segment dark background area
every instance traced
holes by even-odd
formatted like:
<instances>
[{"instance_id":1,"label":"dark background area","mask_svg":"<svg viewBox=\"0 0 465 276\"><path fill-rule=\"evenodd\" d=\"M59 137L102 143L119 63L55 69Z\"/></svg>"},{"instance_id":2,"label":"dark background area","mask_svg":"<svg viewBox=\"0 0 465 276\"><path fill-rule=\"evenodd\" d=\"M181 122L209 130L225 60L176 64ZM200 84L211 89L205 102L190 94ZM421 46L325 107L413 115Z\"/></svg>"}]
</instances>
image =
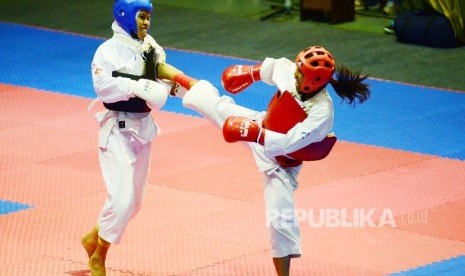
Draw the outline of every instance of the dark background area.
<instances>
[{"instance_id":1,"label":"dark background area","mask_svg":"<svg viewBox=\"0 0 465 276\"><path fill-rule=\"evenodd\" d=\"M465 91L465 47L449 49L442 49L398 43L395 36L384 34L383 29L389 22L389 18L356 13L356 21L333 25L325 20L325 15L301 22L298 9L299 1L294 1L295 9L290 14L278 15L262 22L259 17L273 12L270 6L274 2L249 0L230 1L226 0L205 0L201 1L183 0L153 0L154 10L152 21L151 33L162 47L191 50L256 60L261 60L267 57L285 57L293 59L300 50L310 45L321 45L330 50L336 59L337 64L345 64L350 67L360 69L371 77L422 85ZM44 0L40 1L22 0L0 0L0 20L3 21L38 26L105 38L111 37L112 10L113 0L91 0L69 1Z\"/></svg>"}]
</instances>

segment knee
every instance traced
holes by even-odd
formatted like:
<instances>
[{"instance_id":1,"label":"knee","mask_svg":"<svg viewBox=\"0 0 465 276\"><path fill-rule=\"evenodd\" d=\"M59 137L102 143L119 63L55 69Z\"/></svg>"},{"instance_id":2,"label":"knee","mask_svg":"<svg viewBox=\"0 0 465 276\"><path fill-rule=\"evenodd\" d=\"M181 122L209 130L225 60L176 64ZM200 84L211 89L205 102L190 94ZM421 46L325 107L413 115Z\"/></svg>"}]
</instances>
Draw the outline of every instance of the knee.
<instances>
[{"instance_id":1,"label":"knee","mask_svg":"<svg viewBox=\"0 0 465 276\"><path fill-rule=\"evenodd\" d=\"M133 197L122 200L118 200L114 205L114 208L118 214L124 214L133 213L136 208L136 205Z\"/></svg>"},{"instance_id":2,"label":"knee","mask_svg":"<svg viewBox=\"0 0 465 276\"><path fill-rule=\"evenodd\" d=\"M294 209L267 209L266 212L266 227L274 229L278 231L282 231L282 229L294 228L298 227L298 223L295 218Z\"/></svg>"}]
</instances>

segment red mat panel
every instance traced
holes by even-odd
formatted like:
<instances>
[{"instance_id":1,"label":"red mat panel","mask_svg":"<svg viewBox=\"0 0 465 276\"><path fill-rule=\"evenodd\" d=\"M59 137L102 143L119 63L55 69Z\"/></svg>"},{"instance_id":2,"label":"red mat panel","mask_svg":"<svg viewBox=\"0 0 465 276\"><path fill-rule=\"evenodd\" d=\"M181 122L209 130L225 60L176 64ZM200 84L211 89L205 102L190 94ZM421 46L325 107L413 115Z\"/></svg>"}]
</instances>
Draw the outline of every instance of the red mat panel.
<instances>
[{"instance_id":1,"label":"red mat panel","mask_svg":"<svg viewBox=\"0 0 465 276\"><path fill-rule=\"evenodd\" d=\"M110 248L107 263L109 275L274 275L265 223L262 182L251 155L247 148L239 144L228 144L223 141L220 131L201 118L160 111L152 113L162 131L153 144L151 170L142 210L129 225L121 244ZM348 222L354 222L354 211L376 209L372 217L375 227L348 227L312 226L308 218L301 221L303 258L293 260L292 275L382 275L465 254L465 216L465 162L420 154L339 141L330 156L322 161L306 163L299 178L300 185L295 194L297 209L314 212L316 220L322 218L327 210L346 211ZM88 275L86 255L80 244L80 237L94 226L106 196L98 165L97 144L97 124L92 115L103 107L98 102L91 113L86 110L92 100L9 85L0 86L0 199L30 204L33 208L0 216L0 275ZM379 219L385 209L391 212L396 226L378 227ZM426 223L410 223L405 217L428 214Z\"/></svg>"}]
</instances>

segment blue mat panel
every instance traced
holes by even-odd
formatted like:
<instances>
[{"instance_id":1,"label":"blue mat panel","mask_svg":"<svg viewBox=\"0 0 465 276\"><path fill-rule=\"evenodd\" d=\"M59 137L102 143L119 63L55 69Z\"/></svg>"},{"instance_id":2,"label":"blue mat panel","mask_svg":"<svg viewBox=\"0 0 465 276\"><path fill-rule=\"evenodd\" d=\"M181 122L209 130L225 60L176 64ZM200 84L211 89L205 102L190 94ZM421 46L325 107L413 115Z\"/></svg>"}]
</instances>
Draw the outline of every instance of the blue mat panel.
<instances>
[{"instance_id":1,"label":"blue mat panel","mask_svg":"<svg viewBox=\"0 0 465 276\"><path fill-rule=\"evenodd\" d=\"M416 268L401 272L397 273L391 274L391 276L435 276L461 276L465 275L465 256L460 256L453 258L434 263L429 265Z\"/></svg>"},{"instance_id":2,"label":"blue mat panel","mask_svg":"<svg viewBox=\"0 0 465 276\"><path fill-rule=\"evenodd\" d=\"M16 212L27 209L32 207L32 206L25 204L14 202L4 200L0 199L0 215L5 215L11 213Z\"/></svg>"},{"instance_id":3,"label":"blue mat panel","mask_svg":"<svg viewBox=\"0 0 465 276\"><path fill-rule=\"evenodd\" d=\"M372 98L365 103L354 108L341 102L330 86L329 89L335 103L335 121L334 130L339 139L353 142L458 159L465 160L465 147L463 131L465 127L465 93L447 91L441 89L429 88L374 79L368 79L372 89ZM90 98L95 98L91 80L90 64L96 49L105 39L60 32L14 24L0 22L0 32L2 36L0 43L0 82ZM166 49L168 62L178 67L186 73L194 77L211 81L224 94L228 94L221 88L221 72L228 66L234 64L252 64L254 61L175 49ZM275 87L259 82L253 84L250 88L238 95L233 96L238 103L257 110L265 110L268 102L275 91ZM195 112L183 108L179 99L170 98L162 110L198 116Z\"/></svg>"}]
</instances>

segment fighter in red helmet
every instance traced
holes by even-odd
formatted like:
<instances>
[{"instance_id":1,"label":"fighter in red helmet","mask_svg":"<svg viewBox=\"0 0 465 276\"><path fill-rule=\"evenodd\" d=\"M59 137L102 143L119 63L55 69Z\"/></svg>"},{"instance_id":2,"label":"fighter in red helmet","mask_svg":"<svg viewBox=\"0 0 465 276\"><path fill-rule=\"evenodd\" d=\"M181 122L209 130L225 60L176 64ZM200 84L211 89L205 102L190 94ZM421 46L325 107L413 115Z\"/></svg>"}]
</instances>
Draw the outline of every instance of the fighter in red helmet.
<instances>
[{"instance_id":1,"label":"fighter in red helmet","mask_svg":"<svg viewBox=\"0 0 465 276\"><path fill-rule=\"evenodd\" d=\"M332 54L321 46L312 46L300 52L294 61L284 58L277 59L267 58L261 63L253 65L236 65L228 67L222 74L222 84L227 91L235 94L242 91L253 83L260 80L268 84L277 86L277 91L272 98L266 111L257 111L237 105L230 96L220 96L219 91L208 82L203 80L199 81L175 72L169 73L165 72L164 78L174 80L190 90L174 93L183 99L183 105L198 112L222 129L224 138L228 142L244 142L251 149L258 168L264 178L264 193L268 227L271 238L271 254L278 275L289 275L291 258L301 256L300 234L295 212L293 192L298 188L297 176L302 167L302 162L322 159L328 155L336 141L336 137L332 132L334 117L333 103L326 87L331 84L337 95L350 104L362 103L370 97L370 91L365 81L366 77L343 66L337 67Z\"/></svg>"}]
</instances>

